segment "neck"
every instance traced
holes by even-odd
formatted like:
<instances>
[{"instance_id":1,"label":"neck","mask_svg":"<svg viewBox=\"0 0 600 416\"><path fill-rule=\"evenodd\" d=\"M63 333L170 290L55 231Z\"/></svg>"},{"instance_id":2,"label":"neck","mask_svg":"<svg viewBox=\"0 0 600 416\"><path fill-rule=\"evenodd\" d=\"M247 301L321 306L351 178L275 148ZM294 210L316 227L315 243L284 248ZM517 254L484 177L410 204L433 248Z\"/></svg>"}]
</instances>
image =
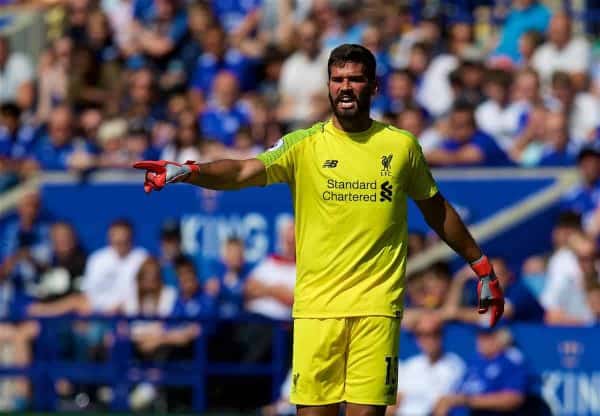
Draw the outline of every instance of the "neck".
<instances>
[{"instance_id":1,"label":"neck","mask_svg":"<svg viewBox=\"0 0 600 416\"><path fill-rule=\"evenodd\" d=\"M370 118L369 114L363 114L365 115L360 115L355 118L351 119L340 119L334 115L333 118L333 123L335 127L346 132L353 133L361 132L366 130L370 128L372 123L372 119Z\"/></svg>"},{"instance_id":2,"label":"neck","mask_svg":"<svg viewBox=\"0 0 600 416\"><path fill-rule=\"evenodd\" d=\"M441 357L442 356L442 352L441 351L437 351L437 352L431 354L430 353L428 357L430 362L433 363L437 362Z\"/></svg>"}]
</instances>

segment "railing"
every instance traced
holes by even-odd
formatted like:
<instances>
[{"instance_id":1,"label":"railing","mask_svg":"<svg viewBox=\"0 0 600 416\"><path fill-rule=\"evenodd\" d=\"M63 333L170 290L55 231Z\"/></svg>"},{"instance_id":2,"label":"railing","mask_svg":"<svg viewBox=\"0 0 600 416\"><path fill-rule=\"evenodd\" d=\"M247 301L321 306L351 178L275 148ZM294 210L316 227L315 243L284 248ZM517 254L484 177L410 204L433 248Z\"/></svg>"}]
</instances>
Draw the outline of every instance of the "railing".
<instances>
[{"instance_id":1,"label":"railing","mask_svg":"<svg viewBox=\"0 0 600 416\"><path fill-rule=\"evenodd\" d=\"M156 318L141 317L69 316L39 319L41 330L34 344L33 362L26 367L0 366L0 377L13 376L23 376L28 378L32 384L33 400L33 409L41 411L51 411L57 409L57 396L54 385L57 380L66 379L74 382L104 385L112 388L113 395L110 404L110 411L128 411L128 392L137 383L150 380L154 385L169 386L188 386L193 390L192 408L196 413L206 409L206 380L209 375L234 375L238 376L265 375L271 377L271 398L276 399L287 368L285 357L285 334L289 326L289 322L272 320L250 315L230 320L219 319L221 323L229 322L240 324L252 322L268 325L273 328L272 353L269 363L207 362L207 341L211 337L204 332L194 341L194 355L191 360L167 362L134 361L132 342L124 324L134 321L156 321ZM114 339L108 349L108 359L103 362L85 362L69 360L60 357L57 327L61 322L103 322L110 326ZM214 324L214 319L190 320L169 318L160 320L164 322Z\"/></svg>"}]
</instances>

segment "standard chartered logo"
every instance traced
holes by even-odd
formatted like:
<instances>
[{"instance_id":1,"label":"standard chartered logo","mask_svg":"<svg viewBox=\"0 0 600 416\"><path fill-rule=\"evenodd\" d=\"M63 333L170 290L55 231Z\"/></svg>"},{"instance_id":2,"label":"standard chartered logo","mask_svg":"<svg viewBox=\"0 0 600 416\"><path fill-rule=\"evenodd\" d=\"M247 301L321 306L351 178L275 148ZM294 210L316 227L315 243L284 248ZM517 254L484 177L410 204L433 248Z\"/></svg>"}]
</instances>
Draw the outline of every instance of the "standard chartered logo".
<instances>
[{"instance_id":1,"label":"standard chartered logo","mask_svg":"<svg viewBox=\"0 0 600 416\"><path fill-rule=\"evenodd\" d=\"M376 180L372 181L362 181L358 180L350 181L339 181L332 179L327 179L327 189L321 194L324 201L351 202L378 202L378 189L380 189L380 201L392 202L392 184L388 181L383 182L379 188Z\"/></svg>"},{"instance_id":2,"label":"standard chartered logo","mask_svg":"<svg viewBox=\"0 0 600 416\"><path fill-rule=\"evenodd\" d=\"M386 201L391 202L392 200L392 184L388 181L386 181L381 184L380 201Z\"/></svg>"}]
</instances>

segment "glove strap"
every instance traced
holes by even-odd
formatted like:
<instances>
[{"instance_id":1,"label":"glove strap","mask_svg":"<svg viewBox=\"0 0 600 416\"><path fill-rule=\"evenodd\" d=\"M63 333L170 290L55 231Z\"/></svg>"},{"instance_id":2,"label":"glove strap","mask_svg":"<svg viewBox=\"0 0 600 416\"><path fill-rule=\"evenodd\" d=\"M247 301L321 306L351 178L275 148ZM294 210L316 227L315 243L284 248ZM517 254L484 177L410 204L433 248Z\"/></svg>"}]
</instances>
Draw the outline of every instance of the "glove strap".
<instances>
[{"instance_id":1,"label":"glove strap","mask_svg":"<svg viewBox=\"0 0 600 416\"><path fill-rule=\"evenodd\" d=\"M196 172L197 174L200 170L199 167L195 162L195 161L188 160L183 164L190 168L192 172Z\"/></svg>"},{"instance_id":2,"label":"glove strap","mask_svg":"<svg viewBox=\"0 0 600 416\"><path fill-rule=\"evenodd\" d=\"M471 263L470 265L472 269L479 278L481 278L492 275L492 267L487 256L483 255L481 258Z\"/></svg>"}]
</instances>

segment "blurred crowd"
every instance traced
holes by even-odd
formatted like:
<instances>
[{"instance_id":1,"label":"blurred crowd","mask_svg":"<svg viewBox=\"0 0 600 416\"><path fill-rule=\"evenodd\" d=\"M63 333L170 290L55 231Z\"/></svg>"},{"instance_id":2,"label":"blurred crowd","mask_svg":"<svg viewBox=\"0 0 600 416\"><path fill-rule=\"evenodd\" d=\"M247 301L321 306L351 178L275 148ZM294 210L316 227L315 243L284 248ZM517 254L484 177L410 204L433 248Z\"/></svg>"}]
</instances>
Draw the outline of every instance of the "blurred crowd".
<instances>
[{"instance_id":1,"label":"blurred crowd","mask_svg":"<svg viewBox=\"0 0 600 416\"><path fill-rule=\"evenodd\" d=\"M45 6L47 44L34 67L26 51L15 50L0 33L0 192L41 171L66 171L81 175L100 169L128 169L135 160L156 159L208 161L225 157L250 158L272 145L285 133L329 117L326 64L329 50L342 43L363 43L377 56L379 93L372 103L372 116L407 130L418 138L428 162L435 167L504 166L577 168L582 182L567 195L552 233L552 251L531 257L522 265L511 264L509 259L496 258L492 261L507 295L505 321L545 323L549 325L592 325L600 321L599 239L600 226L600 58L595 51L594 34L578 32L570 15L533 0L505 2L426 2L419 9L411 2L372 0L249 0L245 1L157 0L58 0ZM3 226L0 260L0 362L27 366L41 326L33 319L75 313L161 318L236 317L243 312L283 320L290 319L295 273L293 222L280 228L278 250L251 269L244 258L244 242L235 235L224 241L220 261L208 262L184 254L177 220L164 223L157 254L133 245L134 230L126 219L115 219L107 233L107 247L88 253L72 224L46 217L39 193L28 193L19 203L17 213ZM400 388L397 414L448 413L454 408L477 406L477 381L492 360L507 374L520 375L523 358L511 345L509 330L480 331L477 347L482 361L470 367L443 352L439 340L446 322L480 323L487 318L476 313L476 277L466 268L453 272L446 263L438 263L408 277L403 327L416 335L424 355L400 364L399 380L407 373L433 378ZM269 359L272 333L259 324L227 329L199 323L176 324L143 321L131 323L128 330L138 359L162 360L189 355L199 334L209 334L214 341L211 358L259 362ZM114 341L110 328L98 321L63 330L64 352L72 359L101 360ZM0 408L23 409L30 398L30 384L20 378L0 382ZM504 377L498 388L517 393L487 405L493 410L515 409L524 403L524 376ZM130 405L138 410L161 397L155 386L142 383L130 394ZM86 393L93 402L102 397L65 379L55 387L64 399ZM410 233L409 256L417 255L438 241L428 235ZM286 414L285 385L282 401L264 409L265 414ZM434 381L445 380L435 397L420 400ZM247 393L255 400L270 389L259 383Z\"/></svg>"},{"instance_id":2,"label":"blurred crowd","mask_svg":"<svg viewBox=\"0 0 600 416\"><path fill-rule=\"evenodd\" d=\"M326 92L328 51L343 42L364 44L377 56L379 93L372 105L372 116L410 131L418 138L432 166L573 166L581 149L596 142L600 123L600 60L588 35L575 31L571 15L559 10L553 11L535 0L516 0L512 2L427 2L419 7L410 2L373 0L234 1L168 0L56 0L46 9L46 43L35 68L27 51L12 50L7 38L0 38L0 149L3 187L38 170L85 172L106 168L127 168L138 159L209 160L225 157L249 158L271 145L285 133L329 117L329 101Z\"/></svg>"}]
</instances>

